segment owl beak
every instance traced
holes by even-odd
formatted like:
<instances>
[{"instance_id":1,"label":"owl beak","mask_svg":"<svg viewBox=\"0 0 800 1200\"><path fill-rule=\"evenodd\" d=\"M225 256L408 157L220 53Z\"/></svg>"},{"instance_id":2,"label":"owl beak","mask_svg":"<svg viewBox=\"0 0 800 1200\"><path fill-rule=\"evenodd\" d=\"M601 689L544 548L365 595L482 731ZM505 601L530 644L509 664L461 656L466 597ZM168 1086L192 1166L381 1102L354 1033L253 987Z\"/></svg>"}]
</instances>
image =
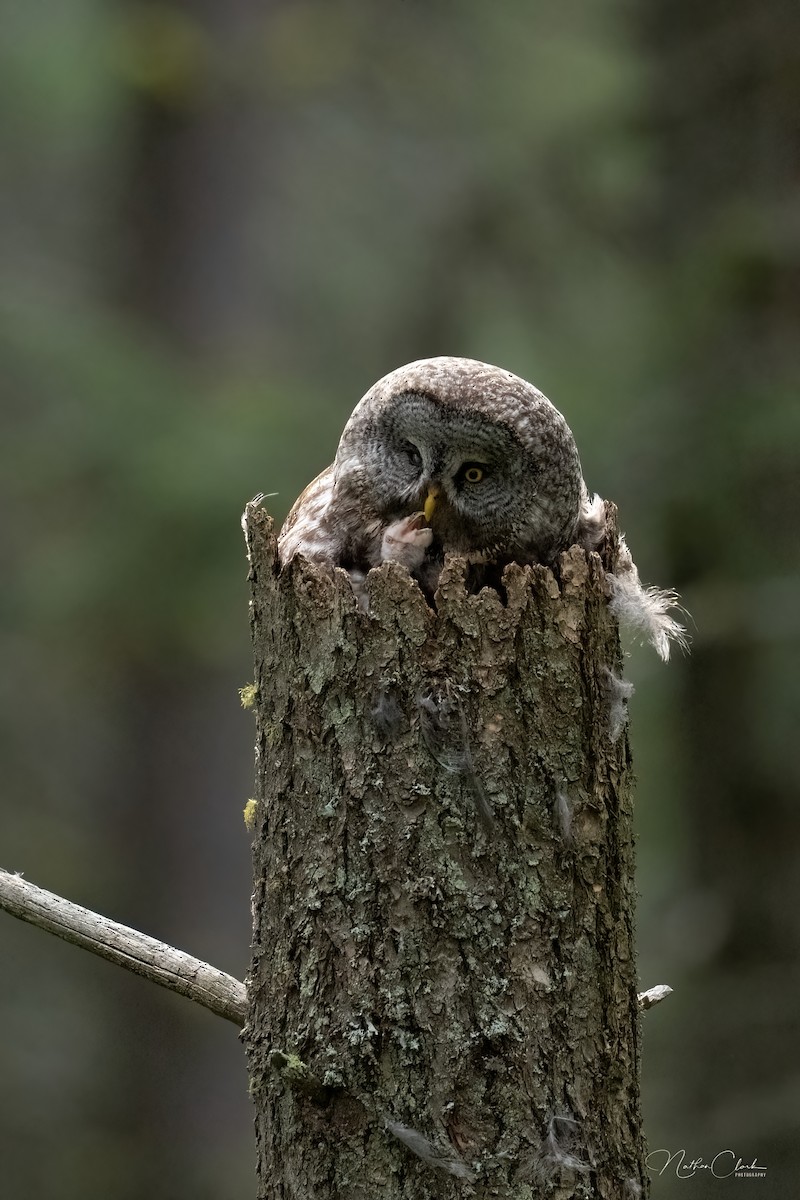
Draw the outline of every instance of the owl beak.
<instances>
[{"instance_id":1,"label":"owl beak","mask_svg":"<svg viewBox=\"0 0 800 1200\"><path fill-rule=\"evenodd\" d=\"M429 524L440 495L440 489L436 486L430 486L423 508L423 512L426 520Z\"/></svg>"}]
</instances>

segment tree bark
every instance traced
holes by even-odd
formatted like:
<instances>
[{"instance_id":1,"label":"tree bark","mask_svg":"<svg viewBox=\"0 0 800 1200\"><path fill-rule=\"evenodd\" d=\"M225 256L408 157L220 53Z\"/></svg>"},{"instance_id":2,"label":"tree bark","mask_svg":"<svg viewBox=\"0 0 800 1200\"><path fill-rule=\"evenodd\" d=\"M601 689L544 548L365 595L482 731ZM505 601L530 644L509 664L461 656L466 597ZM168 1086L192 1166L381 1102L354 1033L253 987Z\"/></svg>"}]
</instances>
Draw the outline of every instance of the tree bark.
<instances>
[{"instance_id":1,"label":"tree bark","mask_svg":"<svg viewBox=\"0 0 800 1200\"><path fill-rule=\"evenodd\" d=\"M469 594L461 560L446 563L433 611L405 570L389 563L368 575L369 613L359 610L346 575L298 561L279 571L271 520L252 505L244 520L251 566L257 721L254 934L247 1047L256 1122L260 1200L359 1200L448 1197L641 1197L647 1191L639 1106L631 781L618 632L607 607L602 560L575 547L561 558L557 577L545 567L507 567L503 590Z\"/></svg>"}]
</instances>

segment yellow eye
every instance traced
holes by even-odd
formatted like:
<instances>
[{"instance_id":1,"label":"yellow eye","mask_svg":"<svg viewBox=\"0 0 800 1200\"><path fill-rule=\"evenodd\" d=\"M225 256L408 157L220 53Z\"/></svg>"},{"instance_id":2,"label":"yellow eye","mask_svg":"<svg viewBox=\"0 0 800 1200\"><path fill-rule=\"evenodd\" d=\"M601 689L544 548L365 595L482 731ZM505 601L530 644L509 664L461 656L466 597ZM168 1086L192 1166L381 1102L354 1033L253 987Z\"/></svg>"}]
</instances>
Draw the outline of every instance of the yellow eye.
<instances>
[{"instance_id":1,"label":"yellow eye","mask_svg":"<svg viewBox=\"0 0 800 1200\"><path fill-rule=\"evenodd\" d=\"M464 475L465 482L474 483L479 483L483 478L485 473L483 467L472 465L465 468Z\"/></svg>"}]
</instances>

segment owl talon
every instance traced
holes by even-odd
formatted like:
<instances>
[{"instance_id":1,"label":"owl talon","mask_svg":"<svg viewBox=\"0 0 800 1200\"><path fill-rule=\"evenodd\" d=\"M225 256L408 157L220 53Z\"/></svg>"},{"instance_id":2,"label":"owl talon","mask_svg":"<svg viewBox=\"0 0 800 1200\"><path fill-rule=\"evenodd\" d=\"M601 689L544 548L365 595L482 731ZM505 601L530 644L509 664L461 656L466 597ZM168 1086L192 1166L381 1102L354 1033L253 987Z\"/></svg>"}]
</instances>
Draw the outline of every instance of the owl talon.
<instances>
[{"instance_id":1,"label":"owl talon","mask_svg":"<svg viewBox=\"0 0 800 1200\"><path fill-rule=\"evenodd\" d=\"M427 523L424 513L417 512L390 525L384 531L381 548L381 561L391 561L398 562L412 572L420 567L433 538L433 533Z\"/></svg>"}]
</instances>

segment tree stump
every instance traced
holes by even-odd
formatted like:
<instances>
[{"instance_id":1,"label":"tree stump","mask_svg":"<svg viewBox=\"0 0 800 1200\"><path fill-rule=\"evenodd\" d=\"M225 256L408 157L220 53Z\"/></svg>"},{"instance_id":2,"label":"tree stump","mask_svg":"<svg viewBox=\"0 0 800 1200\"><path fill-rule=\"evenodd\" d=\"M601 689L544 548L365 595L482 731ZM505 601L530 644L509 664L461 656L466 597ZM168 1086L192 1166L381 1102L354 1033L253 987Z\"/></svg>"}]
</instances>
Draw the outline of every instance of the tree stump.
<instances>
[{"instance_id":1,"label":"tree stump","mask_svg":"<svg viewBox=\"0 0 800 1200\"><path fill-rule=\"evenodd\" d=\"M575 547L561 557L556 575L544 566L506 568L502 589L469 594L462 560L447 561L432 610L405 569L387 563L367 576L369 611L359 607L346 574L299 560L279 570L271 518L252 504L244 520L251 568L257 718L254 933L246 1046L255 1107L260 1200L429 1200L453 1197L639 1197L647 1192L639 1103L631 779L617 626L607 607L602 559Z\"/></svg>"}]
</instances>

